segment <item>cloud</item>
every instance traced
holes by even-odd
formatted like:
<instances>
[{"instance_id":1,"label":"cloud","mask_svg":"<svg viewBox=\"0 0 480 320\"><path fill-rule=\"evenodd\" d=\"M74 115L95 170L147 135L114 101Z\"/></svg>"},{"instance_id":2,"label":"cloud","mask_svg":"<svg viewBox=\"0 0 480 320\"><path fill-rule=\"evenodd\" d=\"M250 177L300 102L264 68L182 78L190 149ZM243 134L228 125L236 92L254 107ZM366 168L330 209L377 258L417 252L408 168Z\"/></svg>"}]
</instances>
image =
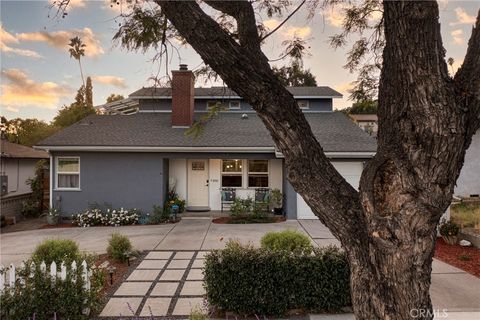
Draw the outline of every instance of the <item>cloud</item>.
<instances>
[{"instance_id":1,"label":"cloud","mask_svg":"<svg viewBox=\"0 0 480 320\"><path fill-rule=\"evenodd\" d=\"M331 7L324 10L323 13L326 20L329 25L339 28L342 27L345 16L345 15L344 11L345 7L344 5L337 5L332 7Z\"/></svg>"},{"instance_id":2,"label":"cloud","mask_svg":"<svg viewBox=\"0 0 480 320\"><path fill-rule=\"evenodd\" d=\"M449 0L437 0L438 4L440 9L442 10L446 9L447 5L448 7Z\"/></svg>"},{"instance_id":3,"label":"cloud","mask_svg":"<svg viewBox=\"0 0 480 320\"><path fill-rule=\"evenodd\" d=\"M86 0L69 0L68 7L67 5L67 10L70 10L78 8L84 8L86 5ZM49 3L55 5L58 3L58 0L49 0Z\"/></svg>"},{"instance_id":4,"label":"cloud","mask_svg":"<svg viewBox=\"0 0 480 320\"><path fill-rule=\"evenodd\" d=\"M92 78L94 82L96 81L105 84L115 86L122 89L127 88L124 78L119 77L115 76L93 76Z\"/></svg>"},{"instance_id":5,"label":"cloud","mask_svg":"<svg viewBox=\"0 0 480 320\"><path fill-rule=\"evenodd\" d=\"M5 109L6 111L15 112L13 113L18 113L19 111L19 109L11 106L6 106Z\"/></svg>"},{"instance_id":6,"label":"cloud","mask_svg":"<svg viewBox=\"0 0 480 320\"><path fill-rule=\"evenodd\" d=\"M281 22L276 19L271 19L263 21L263 25L267 28L271 30L275 29L280 23Z\"/></svg>"},{"instance_id":7,"label":"cloud","mask_svg":"<svg viewBox=\"0 0 480 320\"><path fill-rule=\"evenodd\" d=\"M453 44L460 45L464 44L464 39L463 30L461 29L457 29L452 31L451 30L452 42Z\"/></svg>"},{"instance_id":8,"label":"cloud","mask_svg":"<svg viewBox=\"0 0 480 320\"><path fill-rule=\"evenodd\" d=\"M345 96L347 96L351 93L348 92L353 89L354 85L353 82L344 82L334 86L334 89L341 93Z\"/></svg>"},{"instance_id":9,"label":"cloud","mask_svg":"<svg viewBox=\"0 0 480 320\"><path fill-rule=\"evenodd\" d=\"M463 8L459 7L458 7L454 10L456 14L457 21L453 22L450 23L450 26L453 26L465 24L475 24L476 19L475 18L474 16L470 16Z\"/></svg>"},{"instance_id":10,"label":"cloud","mask_svg":"<svg viewBox=\"0 0 480 320\"><path fill-rule=\"evenodd\" d=\"M86 45L85 50L85 55L88 57L95 57L105 53L101 45L100 41L90 28L86 27L87 28L67 31L45 32L47 31L24 33L17 34L16 38L21 41L25 41L44 42L60 50L68 51L70 39L76 36L80 37L84 44Z\"/></svg>"},{"instance_id":11,"label":"cloud","mask_svg":"<svg viewBox=\"0 0 480 320\"><path fill-rule=\"evenodd\" d=\"M71 89L66 86L61 86L52 82L36 82L28 77L28 76L24 71L17 69L6 69L1 71L1 76L7 81L2 83L1 88L1 93L0 98L3 104L15 109L15 107L28 106L32 106L49 109L55 109L58 105L60 98L67 96L71 94Z\"/></svg>"},{"instance_id":12,"label":"cloud","mask_svg":"<svg viewBox=\"0 0 480 320\"><path fill-rule=\"evenodd\" d=\"M311 28L307 26L303 27L288 26L282 33L286 36L289 37L298 37L303 38L308 37L311 33Z\"/></svg>"},{"instance_id":13,"label":"cloud","mask_svg":"<svg viewBox=\"0 0 480 320\"><path fill-rule=\"evenodd\" d=\"M16 44L19 42L17 38L13 35L4 29L2 25L0 25L0 51L5 53L8 54L18 55L33 58L41 58L41 55L34 51L25 49L15 48L8 45L9 44Z\"/></svg>"}]
</instances>

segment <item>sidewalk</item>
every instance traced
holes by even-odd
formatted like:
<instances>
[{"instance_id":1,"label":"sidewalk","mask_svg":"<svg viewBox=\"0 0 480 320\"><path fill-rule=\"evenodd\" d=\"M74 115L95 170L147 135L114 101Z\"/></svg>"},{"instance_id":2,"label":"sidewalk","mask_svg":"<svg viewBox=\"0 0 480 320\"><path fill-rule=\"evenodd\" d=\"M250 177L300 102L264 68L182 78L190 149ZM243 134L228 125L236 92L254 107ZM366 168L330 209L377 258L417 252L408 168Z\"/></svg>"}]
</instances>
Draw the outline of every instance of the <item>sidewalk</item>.
<instances>
[{"instance_id":1,"label":"sidewalk","mask_svg":"<svg viewBox=\"0 0 480 320\"><path fill-rule=\"evenodd\" d=\"M290 220L282 223L239 225L214 224L208 219L185 219L176 224L144 226L74 228L64 229L47 229L1 234L0 238L1 242L0 261L5 265L12 263L18 264L28 257L38 243L47 238L69 238L78 242L82 250L99 253L105 253L108 239L113 232L119 232L128 236L132 241L134 247L140 250L175 251L200 251L222 248L229 239L237 239L242 242L251 242L255 245L259 245L261 237L267 232L294 229L308 234L317 245L339 244L338 242L324 226L317 220ZM433 266L431 292L432 302L435 309L446 309L453 312L451 319L455 315L467 320L470 314L464 312L474 312L476 318L480 313L480 279L461 270L434 259Z\"/></svg>"}]
</instances>

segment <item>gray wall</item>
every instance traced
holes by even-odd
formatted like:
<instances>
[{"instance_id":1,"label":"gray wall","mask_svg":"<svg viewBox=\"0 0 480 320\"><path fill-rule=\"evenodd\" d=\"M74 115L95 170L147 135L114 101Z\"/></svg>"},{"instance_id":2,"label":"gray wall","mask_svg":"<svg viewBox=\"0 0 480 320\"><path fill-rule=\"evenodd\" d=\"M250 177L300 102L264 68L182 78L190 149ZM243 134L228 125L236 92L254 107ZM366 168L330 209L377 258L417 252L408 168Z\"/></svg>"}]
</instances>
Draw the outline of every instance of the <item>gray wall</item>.
<instances>
[{"instance_id":1,"label":"gray wall","mask_svg":"<svg viewBox=\"0 0 480 320\"><path fill-rule=\"evenodd\" d=\"M158 153L110 153L88 152L55 152L52 156L80 156L80 185L81 191L55 191L56 168L54 159L53 178L53 206L61 208L62 214L66 216L83 211L96 202L101 206L106 203L111 205L115 208L135 208L150 213L154 204L163 205L168 184L168 160Z\"/></svg>"},{"instance_id":2,"label":"gray wall","mask_svg":"<svg viewBox=\"0 0 480 320\"><path fill-rule=\"evenodd\" d=\"M139 110L143 111L148 110L162 111L171 110L171 100L167 99L139 99ZM315 111L332 111L332 99L330 98L328 99L310 99L309 105L309 109L304 112ZM194 104L195 111L207 111L207 102L212 100L210 99L195 99ZM249 111L253 112L252 106L242 100L240 100L240 110L232 110L232 112L244 112ZM238 99L224 99L225 102L232 101L239 101Z\"/></svg>"},{"instance_id":3,"label":"gray wall","mask_svg":"<svg viewBox=\"0 0 480 320\"><path fill-rule=\"evenodd\" d=\"M457 181L456 186L454 193L456 195L464 197L468 197L471 195L480 195L480 131L476 131L478 132L473 136L471 144L469 148L466 153L464 165L462 169L459 177Z\"/></svg>"},{"instance_id":4,"label":"gray wall","mask_svg":"<svg viewBox=\"0 0 480 320\"><path fill-rule=\"evenodd\" d=\"M287 173L285 165L285 161L283 161L283 187L284 203L283 207L286 213L287 220L288 219L296 219L297 217L297 194L293 188L293 187L287 179Z\"/></svg>"}]
</instances>

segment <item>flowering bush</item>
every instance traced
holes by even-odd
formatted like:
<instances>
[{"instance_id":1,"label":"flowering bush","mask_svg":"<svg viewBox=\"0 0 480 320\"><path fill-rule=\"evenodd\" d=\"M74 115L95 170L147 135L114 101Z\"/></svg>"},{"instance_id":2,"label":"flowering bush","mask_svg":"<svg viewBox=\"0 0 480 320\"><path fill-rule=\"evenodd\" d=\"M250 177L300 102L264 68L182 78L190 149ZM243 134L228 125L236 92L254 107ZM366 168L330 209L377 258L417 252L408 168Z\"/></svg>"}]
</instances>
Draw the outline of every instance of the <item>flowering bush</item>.
<instances>
[{"instance_id":1,"label":"flowering bush","mask_svg":"<svg viewBox=\"0 0 480 320\"><path fill-rule=\"evenodd\" d=\"M135 224L139 221L140 213L138 209L125 210L122 208L118 210L114 210L108 209L104 212L100 209L96 209L88 210L82 213L77 214L73 216L73 223L76 223L79 227L99 226L97 225L111 226L130 225Z\"/></svg>"}]
</instances>

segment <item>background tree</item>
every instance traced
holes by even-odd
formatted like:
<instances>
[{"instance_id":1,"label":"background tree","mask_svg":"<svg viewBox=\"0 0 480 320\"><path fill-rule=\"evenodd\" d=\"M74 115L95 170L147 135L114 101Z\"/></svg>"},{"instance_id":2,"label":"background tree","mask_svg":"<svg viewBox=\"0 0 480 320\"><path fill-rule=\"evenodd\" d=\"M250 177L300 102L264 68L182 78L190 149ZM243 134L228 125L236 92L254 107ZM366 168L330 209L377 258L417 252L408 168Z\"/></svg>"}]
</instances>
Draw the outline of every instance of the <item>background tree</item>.
<instances>
[{"instance_id":1,"label":"background tree","mask_svg":"<svg viewBox=\"0 0 480 320\"><path fill-rule=\"evenodd\" d=\"M92 81L90 77L87 77L86 85L85 90L85 100L86 106L91 107L93 107L93 90Z\"/></svg>"},{"instance_id":2,"label":"background tree","mask_svg":"<svg viewBox=\"0 0 480 320\"><path fill-rule=\"evenodd\" d=\"M366 48L381 55L372 68L381 68L378 99L379 132L377 153L363 171L359 193L344 180L327 158L295 100L272 70L268 59L261 50L266 36L255 20L259 11L268 16L284 11L291 2L281 1L205 1L200 4L194 1L156 1L158 6L145 15L129 16L115 37L127 49L165 48L166 39L180 36L194 48L206 64L218 74L227 85L250 103L270 133L277 147L284 154L288 180L321 220L340 241L347 254L351 271L352 303L357 319L411 319L411 309L424 310L418 318L432 319L433 315L429 293L431 267L438 222L448 206L472 136L480 127L480 12L469 43L464 63L453 79L448 75L438 20L439 12L436 1L383 1L383 18L375 25L378 38L370 41L362 35L347 57L353 69L359 67ZM340 46L349 33L368 30L368 14L378 9L381 1L365 0L361 8L356 7L348 12L356 24L344 25L345 33L334 39ZM369 97L368 83L379 83L364 68L359 79L364 96ZM235 22L227 24L214 15L210 7ZM143 24L155 31L145 35Z\"/></svg>"},{"instance_id":3,"label":"background tree","mask_svg":"<svg viewBox=\"0 0 480 320\"><path fill-rule=\"evenodd\" d=\"M59 110L57 114L53 120L53 125L60 128L64 128L69 126L81 120L87 116L91 114L95 114L96 112L92 105L88 104L85 98L87 96L85 92L86 91L84 86L81 86L77 92L77 94L75 98L75 102L71 103L69 106L65 106Z\"/></svg>"},{"instance_id":4,"label":"background tree","mask_svg":"<svg viewBox=\"0 0 480 320\"><path fill-rule=\"evenodd\" d=\"M72 57L76 60L78 61L83 85L85 88L85 82L83 74L83 71L81 63L81 59L85 54L85 48L86 46L78 36L75 37L70 39L69 48L70 57Z\"/></svg>"},{"instance_id":5,"label":"background tree","mask_svg":"<svg viewBox=\"0 0 480 320\"><path fill-rule=\"evenodd\" d=\"M304 69L302 65L299 61L294 61L291 65L287 66L283 66L279 68L277 67L272 67L273 72L277 75L284 86L317 86L316 78L310 71L310 69Z\"/></svg>"},{"instance_id":6,"label":"background tree","mask_svg":"<svg viewBox=\"0 0 480 320\"><path fill-rule=\"evenodd\" d=\"M113 93L109 95L106 100L106 103L110 103L116 101L123 100L124 98L124 96L123 95L113 94Z\"/></svg>"},{"instance_id":7,"label":"background tree","mask_svg":"<svg viewBox=\"0 0 480 320\"><path fill-rule=\"evenodd\" d=\"M378 101L376 100L364 100L362 101L358 101L353 103L351 107L340 110L342 112L346 114L377 114L378 105Z\"/></svg>"},{"instance_id":8,"label":"background tree","mask_svg":"<svg viewBox=\"0 0 480 320\"><path fill-rule=\"evenodd\" d=\"M36 119L25 119L17 118L9 120L2 116L1 119L2 132L6 139L11 142L20 144L28 146L32 146L41 140L49 136L58 130L57 128L43 121Z\"/></svg>"}]
</instances>

